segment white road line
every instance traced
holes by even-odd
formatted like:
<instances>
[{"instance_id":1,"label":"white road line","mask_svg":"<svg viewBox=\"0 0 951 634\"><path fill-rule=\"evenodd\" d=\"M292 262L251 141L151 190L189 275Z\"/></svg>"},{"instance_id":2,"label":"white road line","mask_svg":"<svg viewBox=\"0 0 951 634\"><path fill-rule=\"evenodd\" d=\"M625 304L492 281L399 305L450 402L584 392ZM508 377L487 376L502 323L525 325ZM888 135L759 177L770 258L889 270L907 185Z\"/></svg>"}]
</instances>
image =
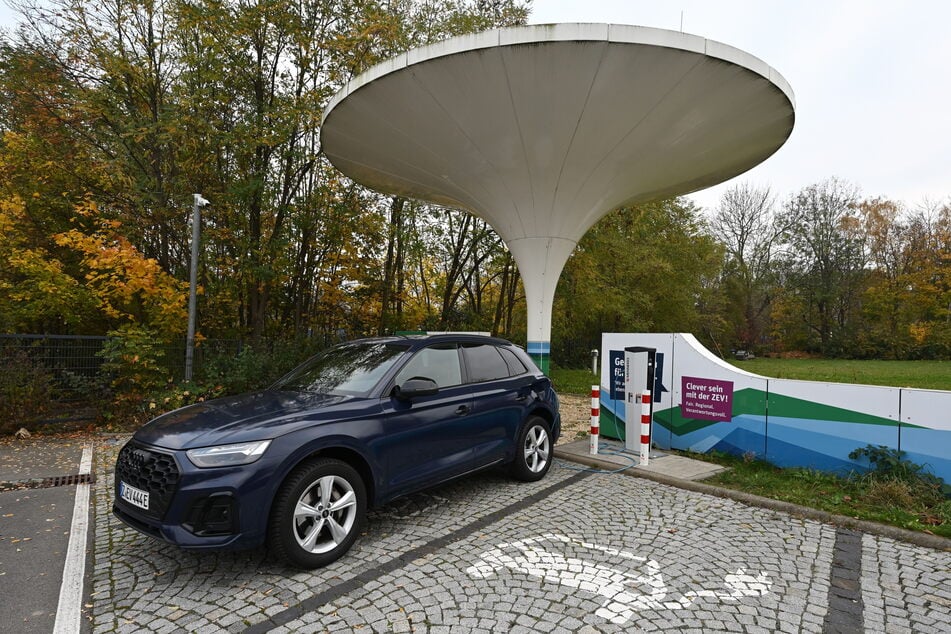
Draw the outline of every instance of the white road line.
<instances>
[{"instance_id":1,"label":"white road line","mask_svg":"<svg viewBox=\"0 0 951 634\"><path fill-rule=\"evenodd\" d=\"M92 457L92 445L87 445L84 449L81 457L79 475L86 475L91 473Z\"/></svg>"},{"instance_id":2,"label":"white road line","mask_svg":"<svg viewBox=\"0 0 951 634\"><path fill-rule=\"evenodd\" d=\"M74 634L80 632L84 574L85 570L90 491L90 486L87 482L77 485L74 507L65 565L53 633L58 634ZM93 450L91 445L87 445L83 450L80 466L80 475L90 474Z\"/></svg>"}]
</instances>

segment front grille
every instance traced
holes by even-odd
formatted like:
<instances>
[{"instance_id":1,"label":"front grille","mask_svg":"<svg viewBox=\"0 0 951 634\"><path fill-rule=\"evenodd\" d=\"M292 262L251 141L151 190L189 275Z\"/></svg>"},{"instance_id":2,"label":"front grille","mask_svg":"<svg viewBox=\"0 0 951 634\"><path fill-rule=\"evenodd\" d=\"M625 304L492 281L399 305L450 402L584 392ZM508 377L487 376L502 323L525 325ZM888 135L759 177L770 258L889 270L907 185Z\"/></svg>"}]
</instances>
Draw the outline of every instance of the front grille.
<instances>
[{"instance_id":1,"label":"front grille","mask_svg":"<svg viewBox=\"0 0 951 634\"><path fill-rule=\"evenodd\" d=\"M157 520L163 519L177 488L180 475L175 459L170 455L150 450L129 441L120 452L115 467L115 493L118 498L120 480L131 486L149 492L149 510L128 505L126 506Z\"/></svg>"}]
</instances>

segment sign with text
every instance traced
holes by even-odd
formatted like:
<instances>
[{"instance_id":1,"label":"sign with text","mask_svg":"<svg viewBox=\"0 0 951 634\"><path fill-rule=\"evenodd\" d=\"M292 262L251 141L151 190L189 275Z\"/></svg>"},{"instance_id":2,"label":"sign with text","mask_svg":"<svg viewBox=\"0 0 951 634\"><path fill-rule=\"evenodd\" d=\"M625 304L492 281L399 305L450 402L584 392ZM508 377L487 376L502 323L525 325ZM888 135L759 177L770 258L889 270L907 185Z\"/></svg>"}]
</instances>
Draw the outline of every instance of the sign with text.
<instances>
[{"instance_id":1,"label":"sign with text","mask_svg":"<svg viewBox=\"0 0 951 634\"><path fill-rule=\"evenodd\" d=\"M625 399L625 353L623 349L621 350L610 350L611 393L610 397L623 403Z\"/></svg>"},{"instance_id":2,"label":"sign with text","mask_svg":"<svg viewBox=\"0 0 951 634\"><path fill-rule=\"evenodd\" d=\"M715 421L730 421L732 417L733 381L727 381L686 376L682 376L681 407L681 414L684 418Z\"/></svg>"}]
</instances>

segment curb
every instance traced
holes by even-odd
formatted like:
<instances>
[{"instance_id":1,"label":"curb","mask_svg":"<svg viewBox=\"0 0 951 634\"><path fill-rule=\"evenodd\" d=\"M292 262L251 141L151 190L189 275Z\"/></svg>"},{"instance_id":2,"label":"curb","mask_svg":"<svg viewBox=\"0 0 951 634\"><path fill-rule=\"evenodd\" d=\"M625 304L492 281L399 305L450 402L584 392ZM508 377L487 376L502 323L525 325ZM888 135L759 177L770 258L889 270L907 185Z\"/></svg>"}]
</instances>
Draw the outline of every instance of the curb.
<instances>
[{"instance_id":1,"label":"curb","mask_svg":"<svg viewBox=\"0 0 951 634\"><path fill-rule=\"evenodd\" d=\"M696 492L733 500L749 505L786 513L793 516L857 530L863 532L893 539L932 549L951 552L951 539L827 512L791 503L755 495L740 491L640 470L633 467L617 472L628 476L646 479L662 484ZM617 470L618 464L592 457L568 453L555 448L554 457L600 469Z\"/></svg>"}]
</instances>

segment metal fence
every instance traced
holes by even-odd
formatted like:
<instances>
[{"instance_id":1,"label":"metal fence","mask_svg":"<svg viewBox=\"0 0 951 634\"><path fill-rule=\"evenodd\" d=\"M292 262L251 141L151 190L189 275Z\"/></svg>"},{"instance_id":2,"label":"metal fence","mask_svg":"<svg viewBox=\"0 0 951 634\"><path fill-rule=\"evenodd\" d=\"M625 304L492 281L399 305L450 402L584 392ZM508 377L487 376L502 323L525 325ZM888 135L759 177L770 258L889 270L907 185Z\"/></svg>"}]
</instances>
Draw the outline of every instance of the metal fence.
<instances>
[{"instance_id":1,"label":"metal fence","mask_svg":"<svg viewBox=\"0 0 951 634\"><path fill-rule=\"evenodd\" d=\"M0 334L0 366L12 370L42 372L47 373L55 386L59 388L67 388L72 384L100 380L104 378L102 350L110 338L102 336L12 334ZM244 346L239 340L205 340L195 350L196 368L205 360L215 355L239 355ZM179 380L184 377L185 353L185 339L159 347L163 352L162 362L174 379Z\"/></svg>"},{"instance_id":2,"label":"metal fence","mask_svg":"<svg viewBox=\"0 0 951 634\"><path fill-rule=\"evenodd\" d=\"M9 381L31 377L45 377L53 388L60 392L69 392L84 383L95 381L101 374L102 359L99 355L106 341L107 337L86 336L37 335L1 334L0 339L0 367L4 378Z\"/></svg>"},{"instance_id":3,"label":"metal fence","mask_svg":"<svg viewBox=\"0 0 951 634\"><path fill-rule=\"evenodd\" d=\"M0 334L0 383L26 377L43 375L59 397L76 390L88 392L92 387L109 385L111 378L103 367L104 360L102 352L110 338L102 336L16 334ZM255 343L254 350L261 353L281 352L279 368L260 368L262 372L282 374L311 354L325 347L328 343L312 339L298 341L264 340ZM249 345L241 340L204 339L196 347L194 353L195 375L199 377L207 364L216 362L220 365L222 359L236 360ZM184 379L186 341L182 340L157 347L163 353L158 362L166 368L170 377L176 382Z\"/></svg>"},{"instance_id":4,"label":"metal fence","mask_svg":"<svg viewBox=\"0 0 951 634\"><path fill-rule=\"evenodd\" d=\"M112 401L114 376L109 372L103 352L110 341L110 337L98 336L16 334L0 334L0 434L12 433L18 426L54 425L91 421L101 413L103 405ZM194 367L197 380L211 381L235 392L258 389L279 377L305 358L327 345L314 339L259 341L252 346L239 340L201 340L195 350ZM157 347L163 353L155 359L167 370L168 377L177 383L184 378L185 344L183 340Z\"/></svg>"}]
</instances>

